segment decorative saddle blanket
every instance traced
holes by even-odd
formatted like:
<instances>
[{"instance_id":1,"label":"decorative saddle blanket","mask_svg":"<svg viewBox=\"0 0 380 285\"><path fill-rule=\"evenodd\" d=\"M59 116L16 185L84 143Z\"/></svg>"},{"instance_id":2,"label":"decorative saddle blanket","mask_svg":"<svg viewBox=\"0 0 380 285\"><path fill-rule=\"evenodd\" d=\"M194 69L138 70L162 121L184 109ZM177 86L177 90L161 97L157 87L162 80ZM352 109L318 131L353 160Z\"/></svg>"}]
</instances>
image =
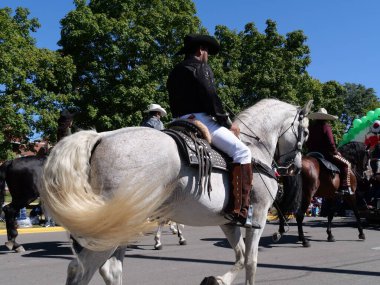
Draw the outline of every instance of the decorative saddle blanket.
<instances>
[{"instance_id":1,"label":"decorative saddle blanket","mask_svg":"<svg viewBox=\"0 0 380 285\"><path fill-rule=\"evenodd\" d=\"M172 137L175 141L181 153L190 166L198 167L199 173L198 178L199 176L198 184L202 190L207 190L209 197L212 190L210 177L213 168L219 169L224 171L228 171L228 162L232 160L227 155L220 151L217 151L211 147L209 143L204 137L210 136L209 135L208 131L204 125L198 122L198 126L189 120L176 120L169 124L167 129L163 130L163 132ZM207 133L206 136L202 133L202 126Z\"/></svg>"},{"instance_id":2,"label":"decorative saddle blanket","mask_svg":"<svg viewBox=\"0 0 380 285\"><path fill-rule=\"evenodd\" d=\"M211 147L208 141L204 138L205 136L200 128L192 122L188 120L176 120L169 124L167 129L163 130L163 132L171 136L176 142L180 151L190 166L199 166L201 173L209 173L213 167L221 170L228 171L228 163L232 160L226 154Z\"/></svg>"},{"instance_id":3,"label":"decorative saddle blanket","mask_svg":"<svg viewBox=\"0 0 380 285\"><path fill-rule=\"evenodd\" d=\"M322 154L318 152L311 152L306 155L316 158L320 163L322 165L327 169L333 172L334 173L340 173L340 171L338 167L334 164L324 158L323 154Z\"/></svg>"}]
</instances>

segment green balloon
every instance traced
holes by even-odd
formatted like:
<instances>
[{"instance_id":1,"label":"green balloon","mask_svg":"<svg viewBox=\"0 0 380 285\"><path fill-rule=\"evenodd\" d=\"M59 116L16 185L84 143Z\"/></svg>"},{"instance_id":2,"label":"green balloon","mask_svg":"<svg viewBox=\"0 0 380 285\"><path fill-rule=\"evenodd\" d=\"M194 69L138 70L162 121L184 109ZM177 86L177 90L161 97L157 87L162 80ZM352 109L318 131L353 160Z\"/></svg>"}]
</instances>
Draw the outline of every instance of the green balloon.
<instances>
[{"instance_id":1,"label":"green balloon","mask_svg":"<svg viewBox=\"0 0 380 285\"><path fill-rule=\"evenodd\" d=\"M359 127L362 123L363 122L359 119L355 119L353 122L353 127L355 128Z\"/></svg>"},{"instance_id":2,"label":"green balloon","mask_svg":"<svg viewBox=\"0 0 380 285\"><path fill-rule=\"evenodd\" d=\"M373 120L375 116L375 112L373 111L368 111L366 115L368 116L366 117L370 120Z\"/></svg>"},{"instance_id":3,"label":"green balloon","mask_svg":"<svg viewBox=\"0 0 380 285\"><path fill-rule=\"evenodd\" d=\"M364 123L368 122L368 120L367 116L363 116L361 119L362 123L364 122Z\"/></svg>"},{"instance_id":4,"label":"green balloon","mask_svg":"<svg viewBox=\"0 0 380 285\"><path fill-rule=\"evenodd\" d=\"M374 111L375 115L375 119L379 119L380 115L380 108L376 108Z\"/></svg>"}]
</instances>

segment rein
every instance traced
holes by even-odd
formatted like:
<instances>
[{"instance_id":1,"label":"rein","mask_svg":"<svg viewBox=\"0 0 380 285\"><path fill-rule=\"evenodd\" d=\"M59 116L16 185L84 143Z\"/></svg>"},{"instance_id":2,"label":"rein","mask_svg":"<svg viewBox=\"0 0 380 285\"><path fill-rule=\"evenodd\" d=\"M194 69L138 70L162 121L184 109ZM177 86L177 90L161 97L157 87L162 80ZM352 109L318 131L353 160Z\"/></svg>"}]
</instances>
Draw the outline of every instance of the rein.
<instances>
[{"instance_id":1,"label":"rein","mask_svg":"<svg viewBox=\"0 0 380 285\"><path fill-rule=\"evenodd\" d=\"M277 143L275 154L277 158L276 160L273 160L273 164L278 172L285 174L288 173L289 168L290 168L294 165L295 157L285 166L281 166L276 162L283 157L293 153L301 152L302 146L302 127L299 123L298 129L298 133L297 135L294 128L294 124L297 118L300 122L304 117L301 113L301 109L299 107L296 114L293 119L293 121L286 130L281 133L278 138L279 140L290 128L297 139L297 144L293 149L286 153L278 156L279 147ZM228 108L232 115L244 125L252 134L244 133L246 132L241 132L241 134L254 139L262 145L270 156L272 155L266 146L259 137L255 134L253 130L247 126L244 121L237 117L233 113L229 108Z\"/></svg>"}]
</instances>

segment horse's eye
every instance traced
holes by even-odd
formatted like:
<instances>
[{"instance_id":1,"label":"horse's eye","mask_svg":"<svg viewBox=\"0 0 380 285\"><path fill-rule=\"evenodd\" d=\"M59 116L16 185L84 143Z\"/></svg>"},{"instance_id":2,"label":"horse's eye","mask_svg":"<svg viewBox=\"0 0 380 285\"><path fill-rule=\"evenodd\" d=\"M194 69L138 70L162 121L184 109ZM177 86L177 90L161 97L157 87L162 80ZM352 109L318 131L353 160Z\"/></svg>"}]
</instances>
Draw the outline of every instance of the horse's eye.
<instances>
[{"instance_id":1,"label":"horse's eye","mask_svg":"<svg viewBox=\"0 0 380 285\"><path fill-rule=\"evenodd\" d=\"M307 129L304 130L304 134L305 142L308 138L309 134L309 130Z\"/></svg>"}]
</instances>

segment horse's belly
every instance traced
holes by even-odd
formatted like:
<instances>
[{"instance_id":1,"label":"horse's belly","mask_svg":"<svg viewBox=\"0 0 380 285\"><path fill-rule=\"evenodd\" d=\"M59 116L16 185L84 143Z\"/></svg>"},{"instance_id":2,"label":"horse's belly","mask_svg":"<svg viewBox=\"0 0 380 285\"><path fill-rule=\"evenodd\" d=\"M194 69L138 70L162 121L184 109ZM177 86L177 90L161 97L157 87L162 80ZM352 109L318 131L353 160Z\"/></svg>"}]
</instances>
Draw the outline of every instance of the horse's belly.
<instances>
[{"instance_id":1,"label":"horse's belly","mask_svg":"<svg viewBox=\"0 0 380 285\"><path fill-rule=\"evenodd\" d=\"M201 191L194 181L188 181L187 179L183 179L181 185L187 185L186 187L175 190L173 199L170 203L170 218L176 222L192 226L208 226L224 224L226 221L223 217L223 211L228 201L226 197L229 189L225 189L226 182L224 177L220 174L212 173L212 190L209 197L207 190ZM189 187L189 185L196 185L195 187Z\"/></svg>"},{"instance_id":2,"label":"horse's belly","mask_svg":"<svg viewBox=\"0 0 380 285\"><path fill-rule=\"evenodd\" d=\"M184 201L176 204L171 213L171 219L179 223L191 226L210 226L223 224L227 221L223 217L222 207L217 206L213 207L210 205L203 204L193 200Z\"/></svg>"}]
</instances>

